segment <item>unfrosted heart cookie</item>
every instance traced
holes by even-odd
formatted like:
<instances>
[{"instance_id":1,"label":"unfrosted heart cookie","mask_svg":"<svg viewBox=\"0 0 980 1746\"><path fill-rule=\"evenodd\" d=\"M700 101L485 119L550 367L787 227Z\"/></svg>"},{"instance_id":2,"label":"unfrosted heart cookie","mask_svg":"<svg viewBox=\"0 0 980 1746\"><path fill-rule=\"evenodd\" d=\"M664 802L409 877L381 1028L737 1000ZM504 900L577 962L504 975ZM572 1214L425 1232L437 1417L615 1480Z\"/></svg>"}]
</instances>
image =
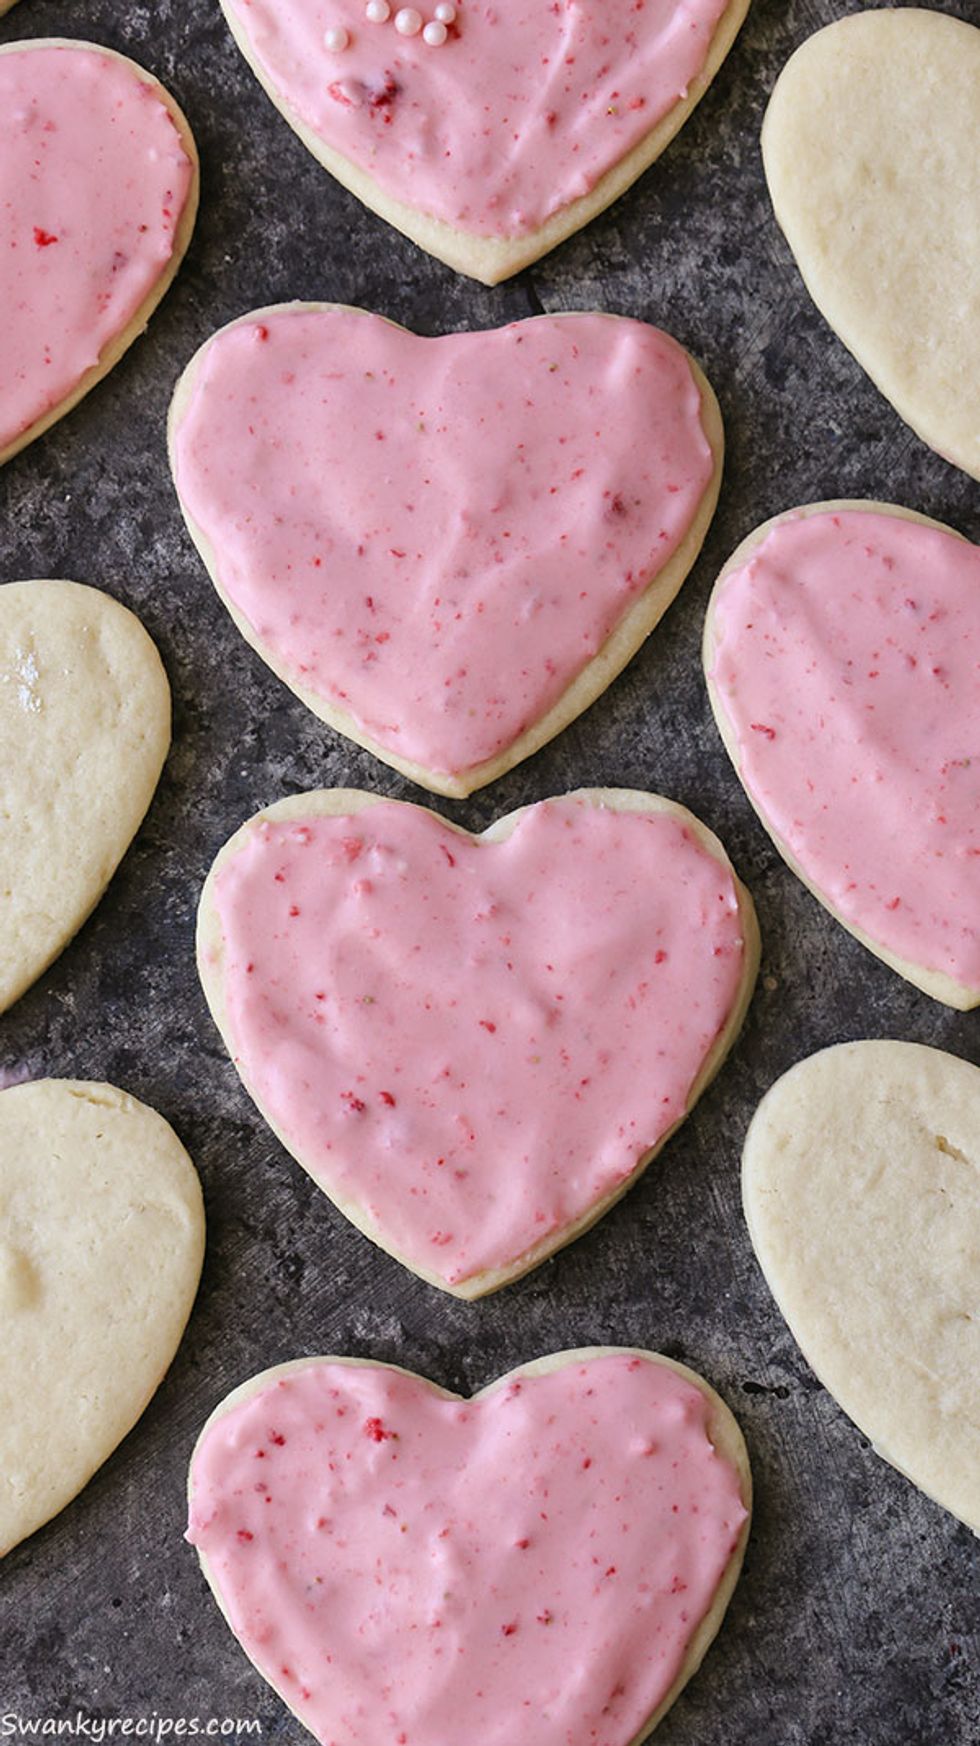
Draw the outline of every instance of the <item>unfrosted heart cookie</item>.
<instances>
[{"instance_id":1,"label":"unfrosted heart cookie","mask_svg":"<svg viewBox=\"0 0 980 1746\"><path fill-rule=\"evenodd\" d=\"M980 1111L980 1070L943 1052L904 1042L872 1041L838 1045L801 1062L780 1079L761 1103L747 1134L743 1162L743 1196L751 1238L763 1271L789 1327L817 1375L886 1460L980 1533L980 1323L976 1315L980 1254L980 1180L976 1164Z\"/></svg>"},{"instance_id":2,"label":"unfrosted heart cookie","mask_svg":"<svg viewBox=\"0 0 980 1746\"><path fill-rule=\"evenodd\" d=\"M171 460L185 518L216 586L247 641L320 717L414 780L444 794L465 795L536 750L592 702L635 652L671 602L701 545L717 499L723 440L718 404L702 374L674 340L645 324L596 314L533 318L499 330L425 339L362 311L327 305L293 305L255 312L217 333L195 357L178 386L171 415Z\"/></svg>"},{"instance_id":3,"label":"unfrosted heart cookie","mask_svg":"<svg viewBox=\"0 0 980 1746\"><path fill-rule=\"evenodd\" d=\"M44 39L0 46L0 308L3 312L3 366L0 375L0 464L65 414L112 367L144 326L175 275L193 230L198 190L197 156L188 124L172 98L155 79L123 56L89 43Z\"/></svg>"},{"instance_id":4,"label":"unfrosted heart cookie","mask_svg":"<svg viewBox=\"0 0 980 1746\"><path fill-rule=\"evenodd\" d=\"M477 1297L526 1272L593 1223L625 1192L691 1108L738 1033L759 960L753 907L717 840L685 810L655 796L616 790L585 791L521 809L476 838L421 808L350 790L295 795L257 814L222 849L205 885L199 917L198 963L209 1005L245 1085L282 1142L352 1222L422 1277L463 1297Z\"/></svg>"},{"instance_id":5,"label":"unfrosted heart cookie","mask_svg":"<svg viewBox=\"0 0 980 1746\"><path fill-rule=\"evenodd\" d=\"M129 844L152 798L170 740L170 692L156 647L132 613L102 592L73 582L38 580L0 586L0 812L5 824L0 836L0 1012L10 1005L52 961L94 908Z\"/></svg>"},{"instance_id":6,"label":"unfrosted heart cookie","mask_svg":"<svg viewBox=\"0 0 980 1746\"><path fill-rule=\"evenodd\" d=\"M817 307L897 411L923 440L952 462L980 479L980 419L976 410L980 368L980 29L942 13L912 8L884 9L841 18L812 36L790 59L774 89L762 132L763 157L774 209Z\"/></svg>"},{"instance_id":7,"label":"unfrosted heart cookie","mask_svg":"<svg viewBox=\"0 0 980 1746\"><path fill-rule=\"evenodd\" d=\"M365 0L221 0L232 32L255 73L310 152L361 201L442 261L491 285L537 259L604 209L659 156L700 99L731 46L746 13L749 0L573 0L558 7L535 0L454 0L442 29L435 0L423 0L418 8Z\"/></svg>"},{"instance_id":8,"label":"unfrosted heart cookie","mask_svg":"<svg viewBox=\"0 0 980 1746\"><path fill-rule=\"evenodd\" d=\"M200 1186L193 1165L169 1125L155 1112L110 1085L45 1079L0 1092L0 1299L4 1340L0 1346L0 1556L47 1521L75 1496L136 1422L171 1362L193 1303L203 1258L204 1218Z\"/></svg>"},{"instance_id":9,"label":"unfrosted heart cookie","mask_svg":"<svg viewBox=\"0 0 980 1746\"><path fill-rule=\"evenodd\" d=\"M940 524L891 505L833 501L788 511L751 533L725 566L711 597L705 631L705 663L714 717L749 798L789 866L842 924L886 963L933 997L964 1010L980 1002L980 550Z\"/></svg>"},{"instance_id":10,"label":"unfrosted heart cookie","mask_svg":"<svg viewBox=\"0 0 980 1746\"><path fill-rule=\"evenodd\" d=\"M640 1746L695 1671L720 1624L740 1569L749 1522L751 1483L746 1450L734 1418L708 1384L685 1367L647 1351L595 1348L558 1354L519 1368L467 1401L395 1367L343 1359L304 1359L257 1375L222 1402L201 1433L189 1470L190 1538L224 1615L249 1657L322 1746L376 1746L380 1743L557 1746L601 1740L604 1746Z\"/></svg>"}]
</instances>

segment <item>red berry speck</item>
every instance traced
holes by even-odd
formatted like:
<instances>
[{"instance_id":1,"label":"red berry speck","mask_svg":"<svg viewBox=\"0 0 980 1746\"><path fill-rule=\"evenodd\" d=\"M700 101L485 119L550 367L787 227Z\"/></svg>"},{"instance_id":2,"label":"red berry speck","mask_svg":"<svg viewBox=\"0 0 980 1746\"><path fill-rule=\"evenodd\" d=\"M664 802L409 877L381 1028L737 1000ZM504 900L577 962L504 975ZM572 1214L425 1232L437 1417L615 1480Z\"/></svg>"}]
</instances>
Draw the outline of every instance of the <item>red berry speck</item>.
<instances>
[{"instance_id":1,"label":"red berry speck","mask_svg":"<svg viewBox=\"0 0 980 1746\"><path fill-rule=\"evenodd\" d=\"M379 1443L395 1438L396 1434L386 1428L381 1418L375 1416L367 1419L363 1428L364 1434L369 1440Z\"/></svg>"},{"instance_id":2,"label":"red berry speck","mask_svg":"<svg viewBox=\"0 0 980 1746\"><path fill-rule=\"evenodd\" d=\"M42 248L46 248L56 243L60 240L56 234L48 232L39 226L35 226L33 232L34 241L37 247Z\"/></svg>"},{"instance_id":3,"label":"red berry speck","mask_svg":"<svg viewBox=\"0 0 980 1746\"><path fill-rule=\"evenodd\" d=\"M770 726L760 723L750 723L751 730L762 734L770 740L774 740L776 736L775 730Z\"/></svg>"}]
</instances>

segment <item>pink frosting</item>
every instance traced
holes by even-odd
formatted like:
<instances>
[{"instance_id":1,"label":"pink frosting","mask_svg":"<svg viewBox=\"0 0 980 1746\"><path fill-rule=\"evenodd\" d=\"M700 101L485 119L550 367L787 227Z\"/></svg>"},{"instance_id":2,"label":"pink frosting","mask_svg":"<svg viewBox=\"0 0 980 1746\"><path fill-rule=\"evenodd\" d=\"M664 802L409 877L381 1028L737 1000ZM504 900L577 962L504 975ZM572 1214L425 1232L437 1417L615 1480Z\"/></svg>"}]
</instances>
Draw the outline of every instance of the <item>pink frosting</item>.
<instances>
[{"instance_id":1,"label":"pink frosting","mask_svg":"<svg viewBox=\"0 0 980 1746\"><path fill-rule=\"evenodd\" d=\"M538 318L488 332L424 340L363 311L288 309L218 333L202 359L174 444L176 481L184 506L215 550L218 581L274 661L299 685L349 714L374 741L431 771L458 773L491 758L546 712L592 656L687 533L711 477L713 461L701 424L700 394L682 348L646 324L596 315Z\"/></svg>"},{"instance_id":2,"label":"pink frosting","mask_svg":"<svg viewBox=\"0 0 980 1746\"><path fill-rule=\"evenodd\" d=\"M740 989L745 953L732 874L698 843L678 815L613 812L571 797L529 807L503 843L464 837L421 808L382 802L352 817L259 822L217 876L214 897L225 948L223 987L235 1060L266 1113L321 1186L361 1216L409 1264L447 1284L506 1265L581 1218L614 1190L685 1111L688 1095Z\"/></svg>"},{"instance_id":3,"label":"pink frosting","mask_svg":"<svg viewBox=\"0 0 980 1746\"><path fill-rule=\"evenodd\" d=\"M846 920L888 951L928 970L944 972L965 986L980 988L980 549L945 532L892 515L852 510L790 519L774 528L745 564L722 582L715 602L716 650L713 680L737 739L740 770L750 796L812 884Z\"/></svg>"},{"instance_id":4,"label":"pink frosting","mask_svg":"<svg viewBox=\"0 0 980 1746\"><path fill-rule=\"evenodd\" d=\"M313 1360L281 1377L209 1424L193 1457L189 1538L204 1557L244 1650L325 1746L626 1746L665 1697L734 1552L746 1516L736 1471L708 1440L706 1396L666 1366L622 1352L537 1375L512 1375L472 1402L446 1397L421 1379L373 1366Z\"/></svg>"},{"instance_id":5,"label":"pink frosting","mask_svg":"<svg viewBox=\"0 0 980 1746\"><path fill-rule=\"evenodd\" d=\"M172 257L176 229L190 189L192 168L166 107L128 64L90 47L27 47L0 56L0 310L2 314L0 381L0 451L68 395L145 301Z\"/></svg>"},{"instance_id":6,"label":"pink frosting","mask_svg":"<svg viewBox=\"0 0 980 1746\"><path fill-rule=\"evenodd\" d=\"M226 0L253 56L285 106L326 144L368 173L387 194L460 230L493 237L525 234L538 228L554 213L586 193L682 100L704 64L727 0L499 0L458 0L456 24L440 50L398 34L392 21L378 26L366 22L363 0ZM344 25L351 41L341 54L325 48L325 30Z\"/></svg>"}]
</instances>

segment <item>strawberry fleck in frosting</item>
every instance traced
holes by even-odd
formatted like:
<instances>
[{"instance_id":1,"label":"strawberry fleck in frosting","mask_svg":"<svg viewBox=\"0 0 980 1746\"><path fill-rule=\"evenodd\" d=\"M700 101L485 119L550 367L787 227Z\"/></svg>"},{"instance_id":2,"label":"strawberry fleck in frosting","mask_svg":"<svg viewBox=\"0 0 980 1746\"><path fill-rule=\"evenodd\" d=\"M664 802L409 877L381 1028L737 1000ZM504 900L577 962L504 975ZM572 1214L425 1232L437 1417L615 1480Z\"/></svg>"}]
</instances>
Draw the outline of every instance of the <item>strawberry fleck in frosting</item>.
<instances>
[{"instance_id":1,"label":"strawberry fleck in frosting","mask_svg":"<svg viewBox=\"0 0 980 1746\"><path fill-rule=\"evenodd\" d=\"M686 95L705 64L726 0L461 0L444 31L425 37L429 7L364 11L364 0L225 0L236 28L284 107L324 143L370 175L385 193L450 226L481 236L518 236L540 228L552 214L591 191ZM410 29L397 23L408 12Z\"/></svg>"},{"instance_id":2,"label":"strawberry fleck in frosting","mask_svg":"<svg viewBox=\"0 0 980 1746\"><path fill-rule=\"evenodd\" d=\"M682 815L607 810L571 796L530 807L499 843L464 836L421 808L381 802L351 816L259 819L216 873L213 898L223 948L219 973L231 1048L244 1079L280 1135L322 1187L378 1239L422 1274L450 1287L488 1270L511 1269L535 1246L556 1241L625 1183L642 1159L684 1115L693 1086L741 991L746 953L733 874L696 839Z\"/></svg>"},{"instance_id":3,"label":"strawberry fleck in frosting","mask_svg":"<svg viewBox=\"0 0 980 1746\"><path fill-rule=\"evenodd\" d=\"M184 510L207 543L218 585L268 657L292 683L346 714L379 745L427 770L456 775L493 758L546 713L593 657L688 533L713 475L714 461L702 424L701 395L684 350L665 334L641 323L598 315L535 318L499 330L425 339L359 310L293 307L220 331L201 355L173 432L174 472Z\"/></svg>"},{"instance_id":4,"label":"strawberry fleck in frosting","mask_svg":"<svg viewBox=\"0 0 980 1746\"><path fill-rule=\"evenodd\" d=\"M173 256L176 232L191 187L192 167L170 114L155 89L139 78L129 64L89 46L26 46L0 56L0 305L3 327L0 373L0 451L67 397L139 310Z\"/></svg>"},{"instance_id":5,"label":"strawberry fleck in frosting","mask_svg":"<svg viewBox=\"0 0 980 1746\"><path fill-rule=\"evenodd\" d=\"M708 1399L692 1382L652 1360L618 1351L537 1374L511 1375L471 1402L446 1396L421 1379L381 1367L312 1360L270 1381L207 1426L192 1461L189 1539L207 1562L208 1575L246 1652L324 1746L449 1746L627 1746L667 1695L738 1545L746 1513L735 1468L708 1440Z\"/></svg>"},{"instance_id":6,"label":"strawberry fleck in frosting","mask_svg":"<svg viewBox=\"0 0 980 1746\"><path fill-rule=\"evenodd\" d=\"M849 510L794 517L774 526L744 564L721 580L713 606L715 645L712 680L736 742L740 775L765 821L787 847L805 876L844 920L900 959L949 976L962 985L980 989L980 550L954 534L895 515Z\"/></svg>"}]
</instances>

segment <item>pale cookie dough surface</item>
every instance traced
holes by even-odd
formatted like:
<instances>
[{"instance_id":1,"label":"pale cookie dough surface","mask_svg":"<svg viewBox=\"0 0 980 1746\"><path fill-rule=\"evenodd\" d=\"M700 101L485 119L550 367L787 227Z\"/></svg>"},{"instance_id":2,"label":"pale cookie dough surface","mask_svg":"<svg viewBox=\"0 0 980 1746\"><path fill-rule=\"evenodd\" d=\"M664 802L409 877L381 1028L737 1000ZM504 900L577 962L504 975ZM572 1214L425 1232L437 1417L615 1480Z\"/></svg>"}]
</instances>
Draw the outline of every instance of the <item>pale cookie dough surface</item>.
<instances>
[{"instance_id":1,"label":"pale cookie dough surface","mask_svg":"<svg viewBox=\"0 0 980 1746\"><path fill-rule=\"evenodd\" d=\"M106 594L75 582L38 580L0 586L0 808L5 824L0 836L0 1011L10 1005L48 966L94 908L135 833L151 800L170 742L170 690L155 646L134 615Z\"/></svg>"},{"instance_id":2,"label":"pale cookie dough surface","mask_svg":"<svg viewBox=\"0 0 980 1746\"><path fill-rule=\"evenodd\" d=\"M356 1226L428 1281L462 1297L478 1297L520 1276L588 1228L624 1194L677 1128L719 1067L741 1026L754 983L759 947L753 905L718 842L688 811L660 797L622 790L581 791L522 809L474 837L421 808L341 789L294 796L256 815L222 848L201 895L197 961L208 1003L245 1085L281 1141Z\"/></svg>"},{"instance_id":3,"label":"pale cookie dough surface","mask_svg":"<svg viewBox=\"0 0 980 1746\"><path fill-rule=\"evenodd\" d=\"M0 1556L47 1521L73 1498L136 1422L171 1362L193 1303L203 1258L204 1216L199 1180L184 1148L163 1117L110 1085L77 1081L42 1080L0 1091L0 1299L4 1340L0 1346ZM145 1502L152 1508L152 1468Z\"/></svg>"},{"instance_id":4,"label":"pale cookie dough surface","mask_svg":"<svg viewBox=\"0 0 980 1746\"><path fill-rule=\"evenodd\" d=\"M9 459L63 416L108 372L142 330L173 279L189 243L197 211L199 176L196 148L186 118L160 82L126 57L92 43L43 38L0 46L0 305L4 312L4 353L0 387L0 463Z\"/></svg>"},{"instance_id":5,"label":"pale cookie dough surface","mask_svg":"<svg viewBox=\"0 0 980 1746\"><path fill-rule=\"evenodd\" d=\"M906 422L936 451L980 479L980 221L980 29L939 12L888 8L845 17L805 41L780 75L767 110L761 139L774 210L817 307Z\"/></svg>"},{"instance_id":6,"label":"pale cookie dough surface","mask_svg":"<svg viewBox=\"0 0 980 1746\"><path fill-rule=\"evenodd\" d=\"M940 1051L905 1042L875 1041L841 1044L802 1061L779 1080L760 1105L745 1140L742 1194L752 1242L774 1296L813 1370L883 1457L968 1525L980 1533L980 1326L976 1289L980 1272L980 1069Z\"/></svg>"},{"instance_id":7,"label":"pale cookie dough surface","mask_svg":"<svg viewBox=\"0 0 980 1746\"><path fill-rule=\"evenodd\" d=\"M783 512L752 532L729 558L712 592L705 624L703 659L715 722L748 797L788 865L833 916L881 960L933 998L965 1011L980 1001L980 740L980 701L976 681L980 652L980 549L944 525L895 505L834 500Z\"/></svg>"},{"instance_id":8,"label":"pale cookie dough surface","mask_svg":"<svg viewBox=\"0 0 980 1746\"><path fill-rule=\"evenodd\" d=\"M395 4L385 24L366 23L362 0L221 0L231 32L260 82L312 154L366 205L445 263L492 286L526 266L583 226L620 195L665 149L710 84L744 20L749 0L580 0L567 8L540 4L538 0L504 0L497 6L461 0L445 43L438 49L394 29ZM340 28L347 38L341 53L330 50L325 30Z\"/></svg>"},{"instance_id":9,"label":"pale cookie dough surface","mask_svg":"<svg viewBox=\"0 0 980 1746\"><path fill-rule=\"evenodd\" d=\"M319 717L419 784L459 797L491 782L553 738L604 691L661 619L697 557L717 501L724 450L721 417L713 391L695 362L670 336L646 324L595 313L540 317L491 331L422 338L366 311L327 304L293 304L258 310L218 331L188 365L174 395L170 419L170 460L181 507L213 582L244 638Z\"/></svg>"},{"instance_id":10,"label":"pale cookie dough surface","mask_svg":"<svg viewBox=\"0 0 980 1746\"><path fill-rule=\"evenodd\" d=\"M666 1357L630 1348L590 1348L558 1353L519 1367L466 1401L400 1368L343 1358L313 1358L280 1365L239 1386L211 1415L195 1446L188 1482L191 1539L218 1604L249 1657L315 1737L330 1746L371 1746L383 1736L427 1746L465 1739L477 1746L564 1746L570 1739L636 1746L651 1733L697 1668L721 1622L739 1574L749 1527L751 1479L743 1438L727 1406L699 1375Z\"/></svg>"}]
</instances>

